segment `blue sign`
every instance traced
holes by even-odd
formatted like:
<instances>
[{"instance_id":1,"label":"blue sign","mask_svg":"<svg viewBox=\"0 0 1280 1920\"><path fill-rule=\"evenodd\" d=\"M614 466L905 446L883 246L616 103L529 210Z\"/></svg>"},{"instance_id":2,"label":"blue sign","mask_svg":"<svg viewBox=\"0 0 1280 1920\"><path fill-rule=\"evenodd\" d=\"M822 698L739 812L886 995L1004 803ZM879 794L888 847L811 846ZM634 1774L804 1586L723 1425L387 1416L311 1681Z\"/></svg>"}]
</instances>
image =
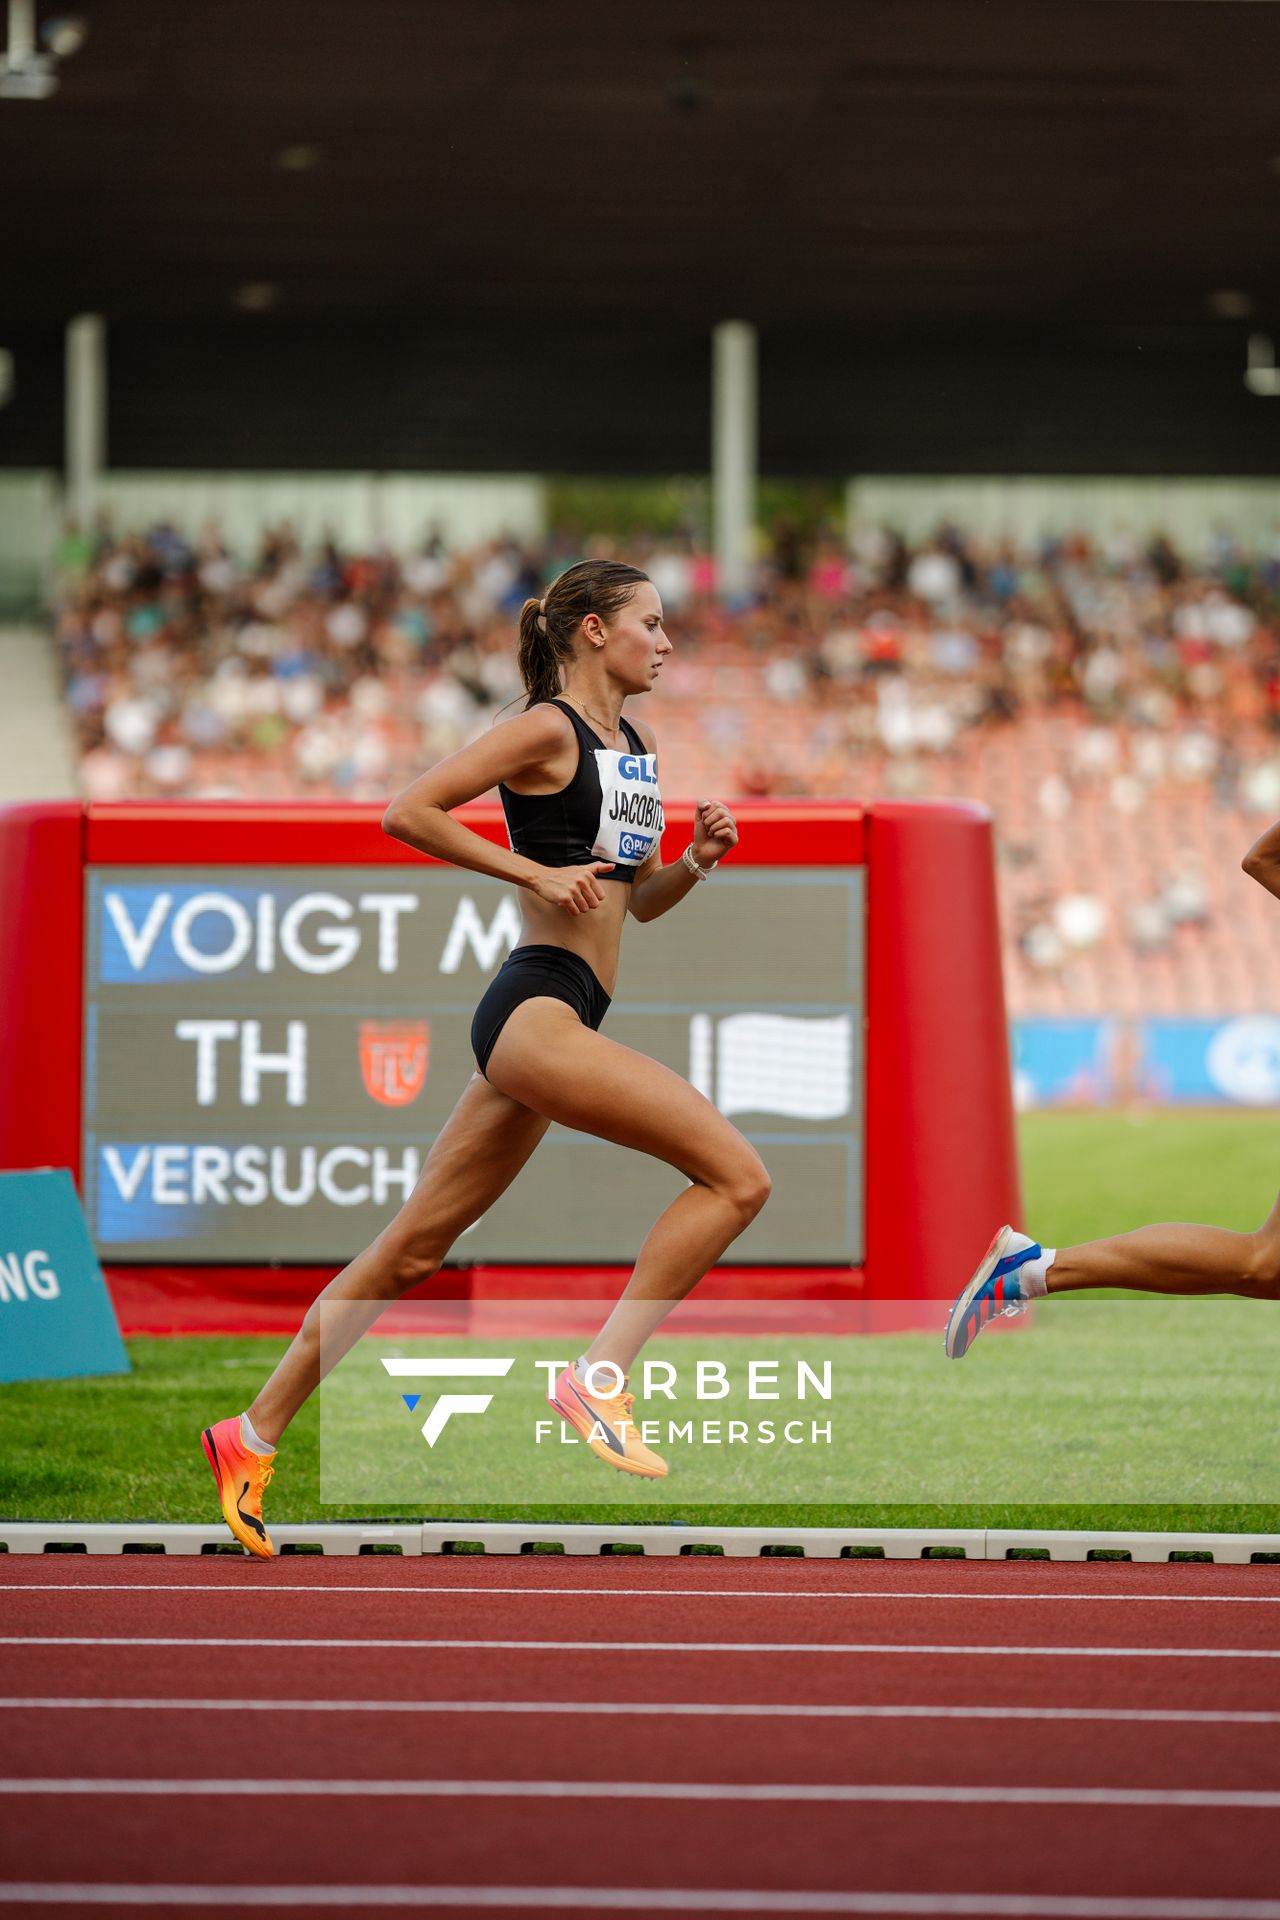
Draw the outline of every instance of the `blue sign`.
<instances>
[{"instance_id":1,"label":"blue sign","mask_svg":"<svg viewBox=\"0 0 1280 1920\"><path fill-rule=\"evenodd\" d=\"M1272 1014L1247 1014L1225 1019L1153 1018L1141 1023L1141 1092L1151 1100L1203 1104L1228 1103L1262 1107L1280 1105L1280 1017Z\"/></svg>"},{"instance_id":2,"label":"blue sign","mask_svg":"<svg viewBox=\"0 0 1280 1920\"><path fill-rule=\"evenodd\" d=\"M1107 1105L1116 1097L1115 1070L1116 1022L1095 1016L1014 1020L1011 1032L1016 1103L1020 1111L1045 1105Z\"/></svg>"},{"instance_id":3,"label":"blue sign","mask_svg":"<svg viewBox=\"0 0 1280 1920\"><path fill-rule=\"evenodd\" d=\"M70 1171L63 1168L0 1174L0 1382L129 1372L130 1368L113 1307L89 1234Z\"/></svg>"},{"instance_id":4,"label":"blue sign","mask_svg":"<svg viewBox=\"0 0 1280 1920\"><path fill-rule=\"evenodd\" d=\"M1015 1098L1020 1110L1049 1105L1107 1106L1136 1097L1159 1104L1280 1106L1280 1014L1254 1013L1228 1017L1154 1017L1138 1020L1085 1017L1018 1019L1011 1024Z\"/></svg>"}]
</instances>

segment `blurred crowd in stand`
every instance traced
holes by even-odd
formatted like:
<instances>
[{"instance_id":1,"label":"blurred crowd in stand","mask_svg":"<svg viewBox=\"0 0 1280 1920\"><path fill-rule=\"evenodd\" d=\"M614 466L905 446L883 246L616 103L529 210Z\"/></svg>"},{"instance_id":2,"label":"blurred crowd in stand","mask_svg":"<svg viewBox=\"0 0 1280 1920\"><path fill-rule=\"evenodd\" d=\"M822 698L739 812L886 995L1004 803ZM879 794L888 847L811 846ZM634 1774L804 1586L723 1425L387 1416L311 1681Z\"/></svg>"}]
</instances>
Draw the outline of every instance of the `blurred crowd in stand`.
<instances>
[{"instance_id":1,"label":"blurred crowd in stand","mask_svg":"<svg viewBox=\"0 0 1280 1920\"><path fill-rule=\"evenodd\" d=\"M254 554L233 554L214 526L191 538L170 524L118 535L104 522L91 532L68 527L57 558L56 635L87 797L333 795L378 802L520 704L514 622L522 601L583 552L614 554L645 567L661 591L675 653L642 709L656 731L666 795L974 796L996 816L1011 1001L1019 1012L1223 1012L1273 1004L1277 908L1239 873L1239 856L1280 808L1280 547L1242 553L1225 534L1188 553L1161 539L1060 540L1029 549L975 540L950 527L916 547L875 526L845 540L776 533L741 604L720 604L711 559L687 542L556 538L536 550L506 539L459 552L430 537L412 554L346 552L333 540L306 550L287 525L267 530Z\"/></svg>"}]
</instances>

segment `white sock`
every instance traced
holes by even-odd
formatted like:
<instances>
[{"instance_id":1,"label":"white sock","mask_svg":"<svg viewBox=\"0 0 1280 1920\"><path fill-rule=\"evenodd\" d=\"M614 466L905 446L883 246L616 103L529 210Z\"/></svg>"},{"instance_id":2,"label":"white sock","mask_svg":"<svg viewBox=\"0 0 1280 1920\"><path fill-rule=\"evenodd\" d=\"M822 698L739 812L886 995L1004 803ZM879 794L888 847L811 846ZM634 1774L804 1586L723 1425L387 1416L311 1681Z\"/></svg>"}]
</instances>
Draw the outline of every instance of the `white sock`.
<instances>
[{"instance_id":1,"label":"white sock","mask_svg":"<svg viewBox=\"0 0 1280 1920\"><path fill-rule=\"evenodd\" d=\"M607 1397L626 1387L626 1376L621 1376L621 1385L610 1384L619 1378L620 1372L611 1362L593 1363L602 1370L593 1384L588 1377L588 1362L585 1354L574 1363L573 1372L578 1381L598 1397Z\"/></svg>"},{"instance_id":2,"label":"white sock","mask_svg":"<svg viewBox=\"0 0 1280 1920\"><path fill-rule=\"evenodd\" d=\"M1056 1257L1056 1249L1043 1247L1039 1256L1022 1264L1015 1272L1025 1297L1033 1298L1047 1294L1047 1274ZM1013 1234L1010 1251L1015 1252L1036 1244L1031 1237L1015 1230Z\"/></svg>"},{"instance_id":3,"label":"white sock","mask_svg":"<svg viewBox=\"0 0 1280 1920\"><path fill-rule=\"evenodd\" d=\"M242 1443L251 1451L260 1455L271 1455L276 1449L261 1439L254 1428L247 1412L241 1414L240 1422Z\"/></svg>"}]
</instances>

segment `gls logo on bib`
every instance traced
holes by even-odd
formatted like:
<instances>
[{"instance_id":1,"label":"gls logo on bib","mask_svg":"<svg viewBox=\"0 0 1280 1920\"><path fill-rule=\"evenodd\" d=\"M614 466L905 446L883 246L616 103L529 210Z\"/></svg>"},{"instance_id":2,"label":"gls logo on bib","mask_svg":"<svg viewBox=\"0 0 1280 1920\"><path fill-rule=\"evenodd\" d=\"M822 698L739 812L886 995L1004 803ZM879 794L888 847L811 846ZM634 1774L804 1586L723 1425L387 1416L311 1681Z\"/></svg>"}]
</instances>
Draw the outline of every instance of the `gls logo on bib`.
<instances>
[{"instance_id":1,"label":"gls logo on bib","mask_svg":"<svg viewBox=\"0 0 1280 1920\"><path fill-rule=\"evenodd\" d=\"M639 755L596 749L594 754L600 781L602 800L597 836L591 850L594 858L638 866L658 844L665 823L657 776L655 754Z\"/></svg>"}]
</instances>

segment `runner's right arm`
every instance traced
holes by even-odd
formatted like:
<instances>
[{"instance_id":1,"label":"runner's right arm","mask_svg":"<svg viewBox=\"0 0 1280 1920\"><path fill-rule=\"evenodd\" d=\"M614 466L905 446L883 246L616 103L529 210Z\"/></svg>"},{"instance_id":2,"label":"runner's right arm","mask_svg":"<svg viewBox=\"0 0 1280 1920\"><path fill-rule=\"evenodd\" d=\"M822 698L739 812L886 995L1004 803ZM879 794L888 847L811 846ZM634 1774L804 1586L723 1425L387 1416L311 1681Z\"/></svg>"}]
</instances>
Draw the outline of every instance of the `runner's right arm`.
<instances>
[{"instance_id":1,"label":"runner's right arm","mask_svg":"<svg viewBox=\"0 0 1280 1920\"><path fill-rule=\"evenodd\" d=\"M604 897L594 873L607 870L609 863L598 862L589 867L549 868L483 837L450 816L452 810L518 775L535 776L564 744L564 720L558 708L542 703L491 729L426 771L391 801L382 820L383 831L414 849L442 861L518 885L573 914L602 903Z\"/></svg>"},{"instance_id":2,"label":"runner's right arm","mask_svg":"<svg viewBox=\"0 0 1280 1920\"><path fill-rule=\"evenodd\" d=\"M1263 834L1247 852L1242 862L1243 870L1253 878L1269 892L1280 899L1280 820Z\"/></svg>"}]
</instances>

